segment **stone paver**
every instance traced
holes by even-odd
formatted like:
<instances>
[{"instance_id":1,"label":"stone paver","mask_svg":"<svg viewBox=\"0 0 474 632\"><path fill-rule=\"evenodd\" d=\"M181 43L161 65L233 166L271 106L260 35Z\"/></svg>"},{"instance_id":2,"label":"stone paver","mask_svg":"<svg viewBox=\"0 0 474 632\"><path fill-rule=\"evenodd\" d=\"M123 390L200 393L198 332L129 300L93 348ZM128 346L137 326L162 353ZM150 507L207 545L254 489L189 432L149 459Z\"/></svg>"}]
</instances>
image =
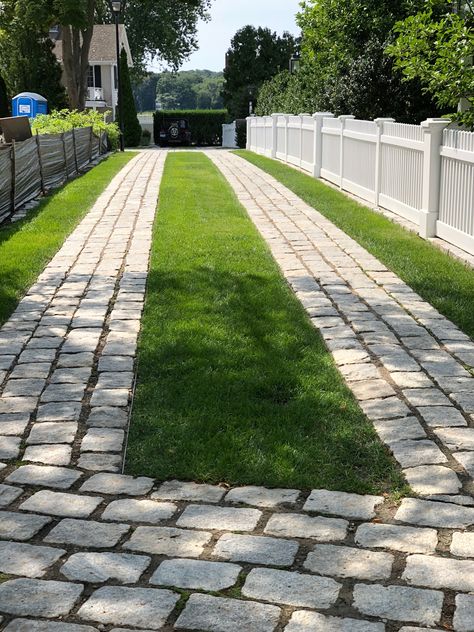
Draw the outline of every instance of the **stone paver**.
<instances>
[{"instance_id":1,"label":"stone paver","mask_svg":"<svg viewBox=\"0 0 474 632\"><path fill-rule=\"evenodd\" d=\"M249 601L242 601L195 594L190 597L183 612L179 617L176 624L179 629L196 630L205 630L209 632L234 632L238 630L252 630L252 632L273 632L278 622L280 614L280 608Z\"/></svg>"},{"instance_id":2,"label":"stone paver","mask_svg":"<svg viewBox=\"0 0 474 632\"><path fill-rule=\"evenodd\" d=\"M349 618L343 618L333 617L307 611L299 611L294 612L289 623L285 628L285 632L385 632L385 627L383 623L375 623Z\"/></svg>"},{"instance_id":3,"label":"stone paver","mask_svg":"<svg viewBox=\"0 0 474 632\"><path fill-rule=\"evenodd\" d=\"M448 588L468 592L474 592L474 560L457 560L431 556L421 555L413 555L408 557L406 566L403 577L410 585L424 586L432 588Z\"/></svg>"},{"instance_id":4,"label":"stone paver","mask_svg":"<svg viewBox=\"0 0 474 632\"><path fill-rule=\"evenodd\" d=\"M456 600L456 609L454 617L454 622L455 630L459 632L474 632L474 595L457 595Z\"/></svg>"},{"instance_id":5,"label":"stone paver","mask_svg":"<svg viewBox=\"0 0 474 632\"><path fill-rule=\"evenodd\" d=\"M432 529L384 524L366 523L359 526L356 532L355 538L355 542L364 547L390 549L410 553L433 553L437 547L438 538L436 530Z\"/></svg>"},{"instance_id":6,"label":"stone paver","mask_svg":"<svg viewBox=\"0 0 474 632\"><path fill-rule=\"evenodd\" d=\"M0 542L0 573L33 578L38 577L42 577L50 567L61 557L67 552L65 550L48 547L36 546L29 544L5 542Z\"/></svg>"},{"instance_id":7,"label":"stone paver","mask_svg":"<svg viewBox=\"0 0 474 632\"><path fill-rule=\"evenodd\" d=\"M66 468L50 466L29 465L25 465L20 467L10 474L6 479L7 483L27 484L36 486L57 488L60 489L69 489L81 476L79 472Z\"/></svg>"},{"instance_id":8,"label":"stone paver","mask_svg":"<svg viewBox=\"0 0 474 632\"><path fill-rule=\"evenodd\" d=\"M199 557L203 552L204 548L211 539L211 533L200 531L191 531L167 527L138 527L133 534L129 541L124 544L123 548L130 550L154 554L181 557Z\"/></svg>"},{"instance_id":9,"label":"stone paver","mask_svg":"<svg viewBox=\"0 0 474 632\"><path fill-rule=\"evenodd\" d=\"M51 522L51 518L45 516L16 513L14 512L0 511L0 539L26 541L34 537L43 527Z\"/></svg>"},{"instance_id":10,"label":"stone paver","mask_svg":"<svg viewBox=\"0 0 474 632\"><path fill-rule=\"evenodd\" d=\"M120 587L111 586L97 589L80 609L78 615L85 620L94 621L105 624L128 625L155 630L159 630L163 625L179 599L179 595L167 590Z\"/></svg>"},{"instance_id":11,"label":"stone paver","mask_svg":"<svg viewBox=\"0 0 474 632\"><path fill-rule=\"evenodd\" d=\"M123 499L111 502L102 514L102 519L106 520L136 522L157 524L171 518L177 510L177 506L172 503L161 502L152 500Z\"/></svg>"},{"instance_id":12,"label":"stone paver","mask_svg":"<svg viewBox=\"0 0 474 632\"><path fill-rule=\"evenodd\" d=\"M226 490L220 487L216 486L201 484L189 482L169 481L162 484L152 497L161 500L187 501L191 501L211 503L216 503L220 501L224 495Z\"/></svg>"},{"instance_id":13,"label":"stone paver","mask_svg":"<svg viewBox=\"0 0 474 632\"><path fill-rule=\"evenodd\" d=\"M81 584L21 578L8 581L0 584L0 612L7 614L26 616L34 616L48 618L60 617L68 614L81 595L83 588Z\"/></svg>"},{"instance_id":14,"label":"stone paver","mask_svg":"<svg viewBox=\"0 0 474 632\"><path fill-rule=\"evenodd\" d=\"M314 490L309 497L304 506L304 511L332 514L361 520L374 518L375 514L375 507L383 502L383 497L373 496L362 496L355 494L350 494L343 492L334 492L323 490Z\"/></svg>"},{"instance_id":15,"label":"stone paver","mask_svg":"<svg viewBox=\"0 0 474 632\"><path fill-rule=\"evenodd\" d=\"M250 531L254 530L262 514L259 510L253 509L244 509L198 505L189 505L176 523L180 527L203 528L219 530L238 531Z\"/></svg>"},{"instance_id":16,"label":"stone paver","mask_svg":"<svg viewBox=\"0 0 474 632\"><path fill-rule=\"evenodd\" d=\"M54 516L64 516L77 518L88 517L96 508L101 503L103 499L99 497L76 495L45 490L41 490L29 498L19 506L21 510L48 514Z\"/></svg>"},{"instance_id":17,"label":"stone paver","mask_svg":"<svg viewBox=\"0 0 474 632\"><path fill-rule=\"evenodd\" d=\"M95 492L103 494L139 496L147 494L151 489L153 485L153 480L145 477L137 478L115 474L99 473L88 479L81 487L81 491L88 492Z\"/></svg>"},{"instance_id":18,"label":"stone paver","mask_svg":"<svg viewBox=\"0 0 474 632\"><path fill-rule=\"evenodd\" d=\"M45 542L52 543L68 544L82 547L101 548L107 548L114 547L123 535L124 536L129 530L129 526L125 524L103 523L66 518L53 528L45 539Z\"/></svg>"},{"instance_id":19,"label":"stone paver","mask_svg":"<svg viewBox=\"0 0 474 632\"><path fill-rule=\"evenodd\" d=\"M317 545L309 554L304 563L305 568L321 575L337 577L351 577L373 581L386 579L390 577L394 558L391 554L331 545Z\"/></svg>"},{"instance_id":20,"label":"stone paver","mask_svg":"<svg viewBox=\"0 0 474 632\"><path fill-rule=\"evenodd\" d=\"M98 553L89 552L85 553L78 553L71 556L61 568L61 574L72 581L76 581L92 583L101 583L112 581L119 583L133 584L138 582L140 577L150 564L151 559L146 556L141 556L128 554Z\"/></svg>"},{"instance_id":21,"label":"stone paver","mask_svg":"<svg viewBox=\"0 0 474 632\"><path fill-rule=\"evenodd\" d=\"M294 541L263 536L256 536L232 534L224 534L217 543L214 549L213 555L219 558L232 561L253 563L254 564L266 564L274 566L292 566L298 549L298 543Z\"/></svg>"},{"instance_id":22,"label":"stone paver","mask_svg":"<svg viewBox=\"0 0 474 632\"><path fill-rule=\"evenodd\" d=\"M276 513L271 516L264 530L266 534L277 536L293 538L309 538L321 541L333 541L344 540L347 534L349 523L345 520L335 518L317 517L311 517L303 514L287 513Z\"/></svg>"},{"instance_id":23,"label":"stone paver","mask_svg":"<svg viewBox=\"0 0 474 632\"><path fill-rule=\"evenodd\" d=\"M440 621L443 602L443 592L401 586L392 586L386 587L379 585L356 584L354 588L354 607L359 610L362 614L377 617L399 621L415 622L430 626L434 625Z\"/></svg>"},{"instance_id":24,"label":"stone paver","mask_svg":"<svg viewBox=\"0 0 474 632\"><path fill-rule=\"evenodd\" d=\"M474 344L372 256L272 178L228 152L208 153L227 177L271 249L286 278L325 341L347 383L383 441L395 455L418 498L404 498L399 505L389 498L315 489L309 492L251 486L235 487L124 476L122 470L137 339L144 300L152 228L165 152L151 151L138 155L120 172L52 260L0 333L0 480L0 591L0 627L10 632L150 632L157 629L217 632L316 632L409 632L445 629L474 632L473 541L474 516L473 379L464 366L474 359Z\"/></svg>"},{"instance_id":25,"label":"stone paver","mask_svg":"<svg viewBox=\"0 0 474 632\"><path fill-rule=\"evenodd\" d=\"M194 589L217 592L232 587L236 582L242 567L235 564L197 560L180 559L176 560L164 560L150 579L150 583L155 585L172 586L184 589Z\"/></svg>"},{"instance_id":26,"label":"stone paver","mask_svg":"<svg viewBox=\"0 0 474 632\"><path fill-rule=\"evenodd\" d=\"M242 594L248 598L261 600L293 606L325 609L330 607L334 604L338 597L341 585L332 579L299 573L270 569L261 568L251 570L242 589Z\"/></svg>"}]
</instances>

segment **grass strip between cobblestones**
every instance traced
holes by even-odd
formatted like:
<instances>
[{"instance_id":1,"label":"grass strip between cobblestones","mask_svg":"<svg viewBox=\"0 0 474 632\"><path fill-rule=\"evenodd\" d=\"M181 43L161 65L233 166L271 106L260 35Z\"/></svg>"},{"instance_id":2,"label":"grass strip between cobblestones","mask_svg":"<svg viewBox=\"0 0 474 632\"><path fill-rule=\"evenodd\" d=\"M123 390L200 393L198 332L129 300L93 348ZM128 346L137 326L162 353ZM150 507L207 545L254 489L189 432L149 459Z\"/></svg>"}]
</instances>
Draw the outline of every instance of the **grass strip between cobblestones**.
<instances>
[{"instance_id":1,"label":"grass strip between cobblestones","mask_svg":"<svg viewBox=\"0 0 474 632\"><path fill-rule=\"evenodd\" d=\"M323 183L280 162L246 151L237 151L236 153L274 177L336 225L394 272L424 299L432 305L442 314L456 324L461 330L474 339L474 270L420 237L365 206L349 198L344 194Z\"/></svg>"},{"instance_id":2,"label":"grass strip between cobblestones","mask_svg":"<svg viewBox=\"0 0 474 632\"><path fill-rule=\"evenodd\" d=\"M98 197L114 177L135 154L131 152L113 155L82 176L72 181L42 200L37 209L29 213L25 219L0 227L0 325L6 321L28 289L62 245L64 241L91 208Z\"/></svg>"},{"instance_id":3,"label":"grass strip between cobblestones","mask_svg":"<svg viewBox=\"0 0 474 632\"><path fill-rule=\"evenodd\" d=\"M127 472L159 478L290 487L307 489L323 487L362 493L401 490L403 483L398 469L344 384L318 334L285 281L264 242L222 175L202 153L170 153L166 164L155 225L151 266L139 347L138 380L129 439Z\"/></svg>"}]
</instances>

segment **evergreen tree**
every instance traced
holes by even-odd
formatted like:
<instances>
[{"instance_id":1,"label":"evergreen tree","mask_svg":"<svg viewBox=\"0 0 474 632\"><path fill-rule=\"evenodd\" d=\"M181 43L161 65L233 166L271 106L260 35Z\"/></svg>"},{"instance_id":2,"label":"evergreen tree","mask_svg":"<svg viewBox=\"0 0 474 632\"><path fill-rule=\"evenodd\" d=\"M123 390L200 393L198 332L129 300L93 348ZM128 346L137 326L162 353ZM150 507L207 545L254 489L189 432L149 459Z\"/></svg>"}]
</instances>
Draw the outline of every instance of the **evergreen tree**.
<instances>
[{"instance_id":1,"label":"evergreen tree","mask_svg":"<svg viewBox=\"0 0 474 632\"><path fill-rule=\"evenodd\" d=\"M140 143L142 131L138 120L135 102L132 90L129 70L127 53L123 47L120 56L121 78L121 89L122 111L119 111L118 121L123 115L124 140L126 147L137 147Z\"/></svg>"},{"instance_id":2,"label":"evergreen tree","mask_svg":"<svg viewBox=\"0 0 474 632\"><path fill-rule=\"evenodd\" d=\"M1 118L10 116L10 112L9 103L6 85L4 79L0 74L0 116Z\"/></svg>"}]
</instances>

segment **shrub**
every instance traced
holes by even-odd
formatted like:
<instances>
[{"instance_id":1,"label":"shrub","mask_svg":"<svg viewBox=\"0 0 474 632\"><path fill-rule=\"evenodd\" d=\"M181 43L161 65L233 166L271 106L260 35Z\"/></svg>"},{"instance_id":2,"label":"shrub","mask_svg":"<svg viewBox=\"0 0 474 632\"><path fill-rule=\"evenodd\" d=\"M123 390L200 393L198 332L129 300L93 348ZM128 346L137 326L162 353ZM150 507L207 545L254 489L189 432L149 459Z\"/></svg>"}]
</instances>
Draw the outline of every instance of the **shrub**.
<instances>
[{"instance_id":1,"label":"shrub","mask_svg":"<svg viewBox=\"0 0 474 632\"><path fill-rule=\"evenodd\" d=\"M38 115L32 122L32 129L33 133L46 134L54 134L66 132L75 128L92 127L94 134L99 137L101 133L106 133L113 149L118 148L119 136L119 131L118 126L114 123L106 123L105 119L108 113L102 114L96 111L59 110L61 111L54 111L48 115Z\"/></svg>"},{"instance_id":2,"label":"shrub","mask_svg":"<svg viewBox=\"0 0 474 632\"><path fill-rule=\"evenodd\" d=\"M236 142L238 147L242 149L246 149L247 137L247 123L246 119L236 119Z\"/></svg>"},{"instance_id":3,"label":"shrub","mask_svg":"<svg viewBox=\"0 0 474 632\"><path fill-rule=\"evenodd\" d=\"M140 143L142 134L142 130L138 119L135 102L131 85L127 54L124 48L122 48L120 60L122 93L122 101L124 132L124 142L127 147L137 147ZM122 116L122 112L119 111L119 115L118 120Z\"/></svg>"},{"instance_id":4,"label":"shrub","mask_svg":"<svg viewBox=\"0 0 474 632\"><path fill-rule=\"evenodd\" d=\"M185 119L189 121L191 136L191 142L196 145L222 145L222 124L230 122L230 117L226 110L171 110L169 111L159 111L154 114L154 140L157 145L159 142L159 135L161 127L166 119Z\"/></svg>"}]
</instances>

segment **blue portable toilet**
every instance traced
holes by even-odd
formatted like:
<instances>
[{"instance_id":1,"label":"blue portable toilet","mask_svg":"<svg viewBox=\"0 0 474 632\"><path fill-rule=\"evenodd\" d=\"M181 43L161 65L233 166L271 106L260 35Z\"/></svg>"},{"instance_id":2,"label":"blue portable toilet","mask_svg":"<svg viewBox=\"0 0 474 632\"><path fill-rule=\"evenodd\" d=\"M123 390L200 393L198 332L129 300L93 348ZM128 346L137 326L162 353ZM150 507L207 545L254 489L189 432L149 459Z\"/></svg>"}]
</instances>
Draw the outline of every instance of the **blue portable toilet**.
<instances>
[{"instance_id":1,"label":"blue portable toilet","mask_svg":"<svg viewBox=\"0 0 474 632\"><path fill-rule=\"evenodd\" d=\"M48 110L47 100L45 98L38 94L30 92L23 92L14 97L12 101L13 108L13 116L26 116L30 118L34 118L40 114L47 114Z\"/></svg>"}]
</instances>

